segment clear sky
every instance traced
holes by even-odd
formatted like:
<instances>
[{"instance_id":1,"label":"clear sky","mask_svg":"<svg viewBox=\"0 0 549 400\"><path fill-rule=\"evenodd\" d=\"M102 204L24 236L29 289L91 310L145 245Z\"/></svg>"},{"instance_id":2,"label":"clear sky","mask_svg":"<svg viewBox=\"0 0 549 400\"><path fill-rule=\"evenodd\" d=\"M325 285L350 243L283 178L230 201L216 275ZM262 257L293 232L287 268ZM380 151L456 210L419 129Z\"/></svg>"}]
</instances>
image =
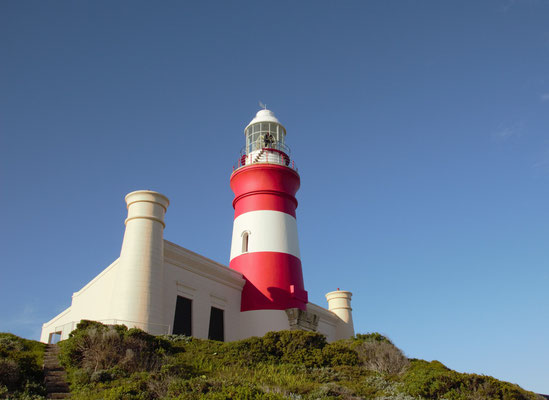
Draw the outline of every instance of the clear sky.
<instances>
[{"instance_id":1,"label":"clear sky","mask_svg":"<svg viewBox=\"0 0 549 400\"><path fill-rule=\"evenodd\" d=\"M492 375L541 393L549 393L549 4L548 0L448 1L43 1L5 0L0 3L0 231L0 329L37 340L42 324L70 305L71 295L118 257L124 232L125 194L136 189L156 189L171 198L164 238L228 265L233 213L229 177L244 140L243 129L264 101L288 129L287 140L302 177L297 214L305 284L312 302L326 306L324 294L338 287L352 291L356 332L378 331L389 336L410 357L436 359L459 371Z\"/></svg>"}]
</instances>

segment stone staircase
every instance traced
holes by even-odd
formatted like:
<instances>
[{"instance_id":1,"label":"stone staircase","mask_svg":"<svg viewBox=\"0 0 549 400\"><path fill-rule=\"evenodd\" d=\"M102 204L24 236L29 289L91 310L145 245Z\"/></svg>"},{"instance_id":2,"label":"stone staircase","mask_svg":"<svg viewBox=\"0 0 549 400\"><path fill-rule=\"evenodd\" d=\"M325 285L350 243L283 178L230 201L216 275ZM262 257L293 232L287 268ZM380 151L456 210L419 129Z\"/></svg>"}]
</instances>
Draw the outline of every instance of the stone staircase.
<instances>
[{"instance_id":1,"label":"stone staircase","mask_svg":"<svg viewBox=\"0 0 549 400\"><path fill-rule=\"evenodd\" d=\"M47 344L45 349L43 372L44 370L44 380L48 399L62 399L70 397L70 390L66 380L66 373L63 367L59 363L58 357L59 349L56 344Z\"/></svg>"}]
</instances>

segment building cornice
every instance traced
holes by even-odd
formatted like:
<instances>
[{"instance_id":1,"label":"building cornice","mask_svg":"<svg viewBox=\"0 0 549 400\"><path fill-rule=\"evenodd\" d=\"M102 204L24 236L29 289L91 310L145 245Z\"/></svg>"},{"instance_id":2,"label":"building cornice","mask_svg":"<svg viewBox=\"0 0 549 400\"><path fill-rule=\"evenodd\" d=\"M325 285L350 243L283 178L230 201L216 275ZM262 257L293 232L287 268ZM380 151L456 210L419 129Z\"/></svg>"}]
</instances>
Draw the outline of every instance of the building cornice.
<instances>
[{"instance_id":1,"label":"building cornice","mask_svg":"<svg viewBox=\"0 0 549 400\"><path fill-rule=\"evenodd\" d=\"M315 314L319 315L322 321L329 324L334 326L341 322L341 320L336 314L329 310L310 302L307 305L307 310Z\"/></svg>"},{"instance_id":2,"label":"building cornice","mask_svg":"<svg viewBox=\"0 0 549 400\"><path fill-rule=\"evenodd\" d=\"M119 258L118 258L114 261L94 278L83 287L77 292L74 292L72 296L73 298L78 296L95 284L96 282L100 280L100 278L112 269L118 264Z\"/></svg>"},{"instance_id":3,"label":"building cornice","mask_svg":"<svg viewBox=\"0 0 549 400\"><path fill-rule=\"evenodd\" d=\"M67 315L67 314L71 312L71 307L68 307L68 308L47 322L45 323L43 323L43 328L52 324L56 321Z\"/></svg>"},{"instance_id":4,"label":"building cornice","mask_svg":"<svg viewBox=\"0 0 549 400\"><path fill-rule=\"evenodd\" d=\"M230 286L241 291L246 281L240 273L210 259L193 252L167 240L164 240L164 262L168 263L193 273L215 281L222 284Z\"/></svg>"}]
</instances>

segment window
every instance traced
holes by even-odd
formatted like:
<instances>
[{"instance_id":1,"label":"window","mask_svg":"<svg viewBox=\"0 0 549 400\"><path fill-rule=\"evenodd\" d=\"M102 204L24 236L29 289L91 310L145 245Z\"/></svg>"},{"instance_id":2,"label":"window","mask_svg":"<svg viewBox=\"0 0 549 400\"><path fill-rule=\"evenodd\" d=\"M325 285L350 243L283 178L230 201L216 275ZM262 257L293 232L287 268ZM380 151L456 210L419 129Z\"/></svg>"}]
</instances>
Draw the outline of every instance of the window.
<instances>
[{"instance_id":1,"label":"window","mask_svg":"<svg viewBox=\"0 0 549 400\"><path fill-rule=\"evenodd\" d=\"M210 319L209 328L208 339L213 340L224 341L224 311L221 309L215 307L211 307Z\"/></svg>"},{"instance_id":2,"label":"window","mask_svg":"<svg viewBox=\"0 0 549 400\"><path fill-rule=\"evenodd\" d=\"M181 296L177 296L176 308L173 326L173 334L179 334L188 336L192 336L192 300L186 298Z\"/></svg>"},{"instance_id":3,"label":"window","mask_svg":"<svg viewBox=\"0 0 549 400\"><path fill-rule=\"evenodd\" d=\"M246 253L250 250L248 250L249 244L249 233L250 232L246 231L242 233L242 253Z\"/></svg>"}]
</instances>

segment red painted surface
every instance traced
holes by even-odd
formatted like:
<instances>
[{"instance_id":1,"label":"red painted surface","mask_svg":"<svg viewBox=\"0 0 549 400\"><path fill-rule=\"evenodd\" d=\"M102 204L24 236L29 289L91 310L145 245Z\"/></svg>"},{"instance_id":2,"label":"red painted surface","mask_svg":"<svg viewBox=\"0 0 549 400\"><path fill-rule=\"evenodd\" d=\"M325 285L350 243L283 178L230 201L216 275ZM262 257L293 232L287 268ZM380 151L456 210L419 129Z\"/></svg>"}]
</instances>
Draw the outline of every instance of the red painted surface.
<instances>
[{"instance_id":1,"label":"red painted surface","mask_svg":"<svg viewBox=\"0 0 549 400\"><path fill-rule=\"evenodd\" d=\"M295 217L295 210L297 207L297 201L295 195L299 188L300 184L300 178L296 171L290 168L284 166L273 164L254 164L237 169L231 176L230 184L235 196L233 203L235 210L235 218L240 215L246 212L260 210L271 210L285 212Z\"/></svg>"},{"instance_id":2,"label":"red painted surface","mask_svg":"<svg viewBox=\"0 0 549 400\"><path fill-rule=\"evenodd\" d=\"M243 254L231 260L230 267L242 273L247 280L242 293L241 311L269 309L283 310L290 308L299 308L304 310L308 301L306 292L304 288L303 277L300 259L290 254L274 252L252 252ZM295 211L297 207L297 201L295 197L300 185L300 178L296 171L285 166L273 164L253 164L241 168L232 173L230 183L235 196L233 203L235 210L235 218L247 212L261 210L271 210L284 212L295 217ZM268 225L263 229L269 229Z\"/></svg>"},{"instance_id":3,"label":"red painted surface","mask_svg":"<svg viewBox=\"0 0 549 400\"><path fill-rule=\"evenodd\" d=\"M242 293L241 311L269 309L283 310L290 308L298 308L305 310L308 299L304 286L300 259L290 254L273 252L255 252L246 253L234 258L230 263L230 267L242 273L247 280Z\"/></svg>"},{"instance_id":4,"label":"red painted surface","mask_svg":"<svg viewBox=\"0 0 549 400\"><path fill-rule=\"evenodd\" d=\"M235 218L246 212L261 210L270 210L284 212L296 218L296 203L289 197L280 195L279 193L261 192L256 192L252 194L254 195L242 196L235 205Z\"/></svg>"}]
</instances>

